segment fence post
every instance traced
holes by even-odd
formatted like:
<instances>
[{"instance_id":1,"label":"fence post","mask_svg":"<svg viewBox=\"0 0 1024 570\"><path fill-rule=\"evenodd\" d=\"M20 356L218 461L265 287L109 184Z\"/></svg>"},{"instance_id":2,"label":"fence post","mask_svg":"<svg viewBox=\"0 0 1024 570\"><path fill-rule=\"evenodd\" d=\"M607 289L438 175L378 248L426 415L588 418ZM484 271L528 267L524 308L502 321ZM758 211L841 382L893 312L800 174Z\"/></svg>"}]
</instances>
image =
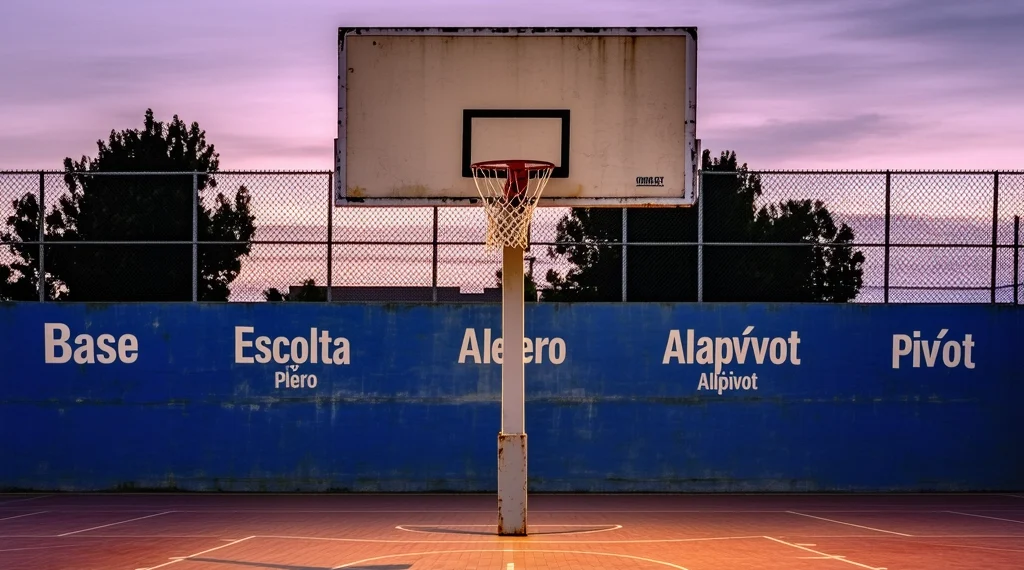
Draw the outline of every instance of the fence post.
<instances>
[{"instance_id":1,"label":"fence post","mask_svg":"<svg viewBox=\"0 0 1024 570\"><path fill-rule=\"evenodd\" d=\"M997 262L998 240L998 222L999 172L994 172L993 197L992 239L991 266L991 287L990 291L991 303L996 303L997 283Z\"/></svg>"},{"instance_id":2,"label":"fence post","mask_svg":"<svg viewBox=\"0 0 1024 570\"><path fill-rule=\"evenodd\" d=\"M45 173L41 171L39 173L39 258L38 281L38 293L40 303L45 302L46 292L45 248L44 244L45 238Z\"/></svg>"},{"instance_id":3,"label":"fence post","mask_svg":"<svg viewBox=\"0 0 1024 570\"><path fill-rule=\"evenodd\" d=\"M193 204L192 213L192 302L197 302L198 298L198 172L192 172L192 200Z\"/></svg>"},{"instance_id":4,"label":"fence post","mask_svg":"<svg viewBox=\"0 0 1024 570\"><path fill-rule=\"evenodd\" d=\"M439 219L439 211L437 205L432 208L433 221L432 246L432 301L436 303L438 300L438 253Z\"/></svg>"},{"instance_id":5,"label":"fence post","mask_svg":"<svg viewBox=\"0 0 1024 570\"><path fill-rule=\"evenodd\" d=\"M1020 228L1020 219L1019 215L1014 215L1014 230L1013 263L1013 304L1018 306L1019 282L1019 272Z\"/></svg>"},{"instance_id":6,"label":"fence post","mask_svg":"<svg viewBox=\"0 0 1024 570\"><path fill-rule=\"evenodd\" d=\"M627 302L627 259L628 255L627 251L628 235L628 208L622 208L622 214L621 243L622 250L621 261L622 265L621 272L621 302Z\"/></svg>"},{"instance_id":7,"label":"fence post","mask_svg":"<svg viewBox=\"0 0 1024 570\"><path fill-rule=\"evenodd\" d=\"M890 260L890 242L891 220L891 172L887 170L885 176L885 203L884 226L884 280L883 285L884 303L889 304Z\"/></svg>"},{"instance_id":8,"label":"fence post","mask_svg":"<svg viewBox=\"0 0 1024 570\"><path fill-rule=\"evenodd\" d=\"M698 189L698 197L697 244L697 303L703 302L703 256L704 226L704 191L705 193L704 183L706 174L701 171L698 175L699 188Z\"/></svg>"},{"instance_id":9,"label":"fence post","mask_svg":"<svg viewBox=\"0 0 1024 570\"><path fill-rule=\"evenodd\" d=\"M332 302L333 270L333 221L334 201L333 172L329 172L327 176L328 178L328 193L327 250L326 302Z\"/></svg>"}]
</instances>

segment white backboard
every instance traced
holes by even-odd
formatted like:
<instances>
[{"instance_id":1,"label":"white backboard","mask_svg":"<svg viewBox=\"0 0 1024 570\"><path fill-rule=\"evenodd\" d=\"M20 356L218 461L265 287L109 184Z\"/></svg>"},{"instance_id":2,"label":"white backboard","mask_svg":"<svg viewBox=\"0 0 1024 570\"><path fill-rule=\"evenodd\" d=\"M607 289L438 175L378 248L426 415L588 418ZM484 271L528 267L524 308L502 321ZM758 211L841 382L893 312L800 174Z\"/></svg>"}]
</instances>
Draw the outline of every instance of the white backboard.
<instances>
[{"instance_id":1,"label":"white backboard","mask_svg":"<svg viewBox=\"0 0 1024 570\"><path fill-rule=\"evenodd\" d=\"M476 161L525 159L550 161L557 165L539 206L689 206L695 201L699 159L696 136L696 28L340 28L339 33L339 97L335 184L336 205L401 206L472 205L480 200L468 165Z\"/></svg>"}]
</instances>

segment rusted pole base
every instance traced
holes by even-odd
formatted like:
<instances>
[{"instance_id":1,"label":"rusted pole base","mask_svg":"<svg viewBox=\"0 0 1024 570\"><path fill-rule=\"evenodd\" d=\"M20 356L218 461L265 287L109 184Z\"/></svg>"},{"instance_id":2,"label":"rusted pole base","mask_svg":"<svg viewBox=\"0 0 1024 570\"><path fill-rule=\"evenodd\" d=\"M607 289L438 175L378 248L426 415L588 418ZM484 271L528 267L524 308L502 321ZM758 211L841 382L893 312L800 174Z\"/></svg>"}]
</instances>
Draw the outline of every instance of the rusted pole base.
<instances>
[{"instance_id":1,"label":"rusted pole base","mask_svg":"<svg viewBox=\"0 0 1024 570\"><path fill-rule=\"evenodd\" d=\"M499 433L498 440L498 535L527 536L527 435L523 433Z\"/></svg>"}]
</instances>

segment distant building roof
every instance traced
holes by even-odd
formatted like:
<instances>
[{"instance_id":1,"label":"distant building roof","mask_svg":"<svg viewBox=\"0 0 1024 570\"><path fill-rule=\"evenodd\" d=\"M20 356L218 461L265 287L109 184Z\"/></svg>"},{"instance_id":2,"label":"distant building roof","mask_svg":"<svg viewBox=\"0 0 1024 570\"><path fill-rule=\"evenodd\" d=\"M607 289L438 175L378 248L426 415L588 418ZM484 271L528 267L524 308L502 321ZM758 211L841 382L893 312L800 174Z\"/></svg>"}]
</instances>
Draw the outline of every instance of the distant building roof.
<instances>
[{"instance_id":1,"label":"distant building roof","mask_svg":"<svg viewBox=\"0 0 1024 570\"><path fill-rule=\"evenodd\" d=\"M331 301L336 302L433 302L433 291L431 286L333 286L331 290ZM484 288L481 293L463 293L459 287L437 287L437 301L447 303L472 303L491 302L500 303L502 299L501 288ZM293 297L304 287L300 285L290 285L289 290L289 296ZM326 292L326 287L316 287L317 291Z\"/></svg>"}]
</instances>

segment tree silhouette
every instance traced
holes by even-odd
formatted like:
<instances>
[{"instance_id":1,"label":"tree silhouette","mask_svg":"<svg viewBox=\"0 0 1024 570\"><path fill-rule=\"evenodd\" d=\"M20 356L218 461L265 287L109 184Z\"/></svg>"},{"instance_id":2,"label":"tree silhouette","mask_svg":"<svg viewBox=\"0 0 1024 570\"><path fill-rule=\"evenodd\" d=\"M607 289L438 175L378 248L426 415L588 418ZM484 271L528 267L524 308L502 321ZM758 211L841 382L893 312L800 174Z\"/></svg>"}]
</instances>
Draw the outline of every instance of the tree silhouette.
<instances>
[{"instance_id":1,"label":"tree silhouette","mask_svg":"<svg viewBox=\"0 0 1024 570\"><path fill-rule=\"evenodd\" d=\"M174 172L217 172L220 158L197 123L186 125L176 114L168 125L155 120L151 108L145 114L143 128L110 133L108 141L97 141L97 157L64 160L64 182L68 190L45 216L45 241L58 243L45 249L46 286L48 298L73 301L189 301L192 293L192 244L132 244L127 241L191 241L193 230L193 175ZM218 191L211 205L204 193L216 188L217 182L211 175L198 175L198 299L206 301L227 301L230 285L241 269L241 257L249 253L255 229L248 190L240 186L231 199ZM38 246L10 245L11 250L19 257L0 277L0 298L19 300L36 299L39 274ZM9 231L3 234L4 240L32 241L38 238L40 206L37 196L29 192L14 202L15 214L6 220ZM169 174L106 174L116 172L157 172ZM201 244L205 241L235 242L230 245ZM118 243L106 244L71 244L97 241Z\"/></svg>"},{"instance_id":2,"label":"tree silhouette","mask_svg":"<svg viewBox=\"0 0 1024 570\"><path fill-rule=\"evenodd\" d=\"M573 208L567 215L560 219L556 227L556 241L562 243L548 247L549 258L564 256L571 266L563 275L551 268L544 277L550 286L542 291L541 300L557 302L579 301L584 302L608 302L621 300L621 276L622 268L621 247L604 245L609 242L620 242L622 235L622 215L620 209L600 208ZM563 245L566 241L573 245Z\"/></svg>"},{"instance_id":3,"label":"tree silhouette","mask_svg":"<svg viewBox=\"0 0 1024 570\"><path fill-rule=\"evenodd\" d=\"M524 302L536 302L538 299L538 290L537 285L531 273L529 272L524 272ZM500 289L502 286L502 269L497 269L495 273L496 281L496 286Z\"/></svg>"},{"instance_id":4,"label":"tree silhouette","mask_svg":"<svg viewBox=\"0 0 1024 570\"><path fill-rule=\"evenodd\" d=\"M757 208L756 202L762 193L760 177L738 162L734 152L724 152L713 161L708 150L702 156L703 179L700 200L704 201L704 243L774 242L800 245L772 246L705 246L703 258L703 300L715 302L846 302L855 298L862 284L863 253L853 250L853 230L844 224L837 226L822 201L790 200ZM568 243L549 247L549 257L564 257L571 267L563 274L550 269L546 277L549 287L542 292L543 301L616 301L622 298L622 246L607 244L622 241L621 209L573 209L562 218L557 225L556 241ZM693 245L630 246L627 260L628 300L654 302L695 301L697 297L697 247ZM628 243L697 242L698 208L657 208L628 210Z\"/></svg>"},{"instance_id":5,"label":"tree silhouette","mask_svg":"<svg viewBox=\"0 0 1024 570\"><path fill-rule=\"evenodd\" d=\"M269 288L263 291L263 296L266 301L271 302L283 302L287 301L300 302L326 302L326 288L322 289L316 286L314 278L307 278L297 290L293 293L285 293L275 287Z\"/></svg>"}]
</instances>

